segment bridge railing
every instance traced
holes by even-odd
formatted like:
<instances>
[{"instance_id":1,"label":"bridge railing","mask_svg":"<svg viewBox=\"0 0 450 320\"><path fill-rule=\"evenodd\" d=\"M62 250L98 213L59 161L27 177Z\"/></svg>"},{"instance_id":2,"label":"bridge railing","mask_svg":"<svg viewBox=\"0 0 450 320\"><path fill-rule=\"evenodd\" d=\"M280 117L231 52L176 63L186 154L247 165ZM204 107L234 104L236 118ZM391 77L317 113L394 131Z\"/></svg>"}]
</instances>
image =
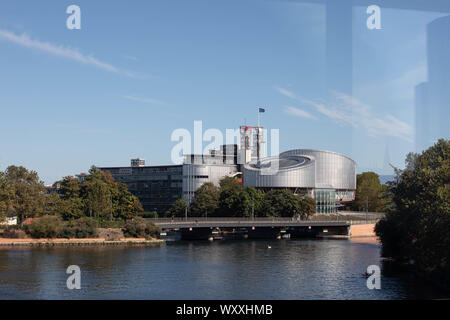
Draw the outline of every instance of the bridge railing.
<instances>
[{"instance_id":1,"label":"bridge railing","mask_svg":"<svg viewBox=\"0 0 450 320\"><path fill-rule=\"evenodd\" d=\"M255 218L247 217L193 217L183 218L177 217L179 218L148 218L145 220L153 222L156 224L181 224L190 223L194 224L215 223L222 223L226 222L233 223L247 223L251 222L260 223L269 223L292 222L296 222L309 223L312 225L317 224L341 222L345 222L351 224L370 224L375 223L380 219L341 219L332 219L331 217L327 220L303 220L295 218L287 217L259 217Z\"/></svg>"}]
</instances>

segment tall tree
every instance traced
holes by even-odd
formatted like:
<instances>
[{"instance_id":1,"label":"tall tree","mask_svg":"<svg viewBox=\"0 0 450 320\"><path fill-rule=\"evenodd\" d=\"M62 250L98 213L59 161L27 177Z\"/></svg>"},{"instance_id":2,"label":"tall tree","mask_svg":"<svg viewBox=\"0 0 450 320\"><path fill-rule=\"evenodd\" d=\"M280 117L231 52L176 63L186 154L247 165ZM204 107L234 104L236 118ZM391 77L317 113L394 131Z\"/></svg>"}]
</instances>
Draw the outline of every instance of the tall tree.
<instances>
[{"instance_id":1,"label":"tall tree","mask_svg":"<svg viewBox=\"0 0 450 320\"><path fill-rule=\"evenodd\" d=\"M289 190L283 189L275 189L270 191L265 194L261 214L262 216L277 217L292 217L300 212L300 207L299 198L295 195Z\"/></svg>"},{"instance_id":2,"label":"tall tree","mask_svg":"<svg viewBox=\"0 0 450 320\"><path fill-rule=\"evenodd\" d=\"M204 217L208 215L213 216L215 215L215 211L219 208L219 188L213 184L208 182L203 184L200 188L196 190L194 194L194 198L191 204L190 209L191 216Z\"/></svg>"},{"instance_id":3,"label":"tall tree","mask_svg":"<svg viewBox=\"0 0 450 320\"><path fill-rule=\"evenodd\" d=\"M186 202L183 198L180 198L175 201L170 209L165 212L164 216L167 217L185 217L186 213L186 208L187 210L188 206Z\"/></svg>"},{"instance_id":4,"label":"tall tree","mask_svg":"<svg viewBox=\"0 0 450 320\"><path fill-rule=\"evenodd\" d=\"M6 187L6 185L5 181L3 177L3 172L0 172L0 222L4 220L6 217L10 209L10 195L9 191Z\"/></svg>"},{"instance_id":5,"label":"tall tree","mask_svg":"<svg viewBox=\"0 0 450 320\"><path fill-rule=\"evenodd\" d=\"M218 209L215 214L222 217L229 217L242 216L240 208L242 204L243 196L242 192L244 189L241 183L238 182L235 178L231 177L224 177L219 181L220 189Z\"/></svg>"},{"instance_id":6,"label":"tall tree","mask_svg":"<svg viewBox=\"0 0 450 320\"><path fill-rule=\"evenodd\" d=\"M4 190L6 190L8 201L3 203L5 204L10 212L16 214L20 223L28 217L34 217L43 211L46 197L46 191L42 181L40 181L38 174L34 171L29 171L25 168L20 166L9 166L3 174L2 183Z\"/></svg>"},{"instance_id":7,"label":"tall tree","mask_svg":"<svg viewBox=\"0 0 450 320\"><path fill-rule=\"evenodd\" d=\"M367 205L368 211L375 212L379 212L384 211L385 201L384 202L383 188L380 182L379 177L376 173L372 172L365 172L357 175L357 188L356 193L355 200L352 206L354 210L361 211L365 211Z\"/></svg>"},{"instance_id":8,"label":"tall tree","mask_svg":"<svg viewBox=\"0 0 450 320\"><path fill-rule=\"evenodd\" d=\"M422 274L431 276L450 286L450 229L450 141L442 139L411 161L411 157L407 158L406 169L401 172L395 183L391 184L390 189L392 193L394 206L393 210L387 213L385 217L378 222L375 230L382 243L383 255L392 257L401 261L414 261L415 268Z\"/></svg>"},{"instance_id":9,"label":"tall tree","mask_svg":"<svg viewBox=\"0 0 450 320\"><path fill-rule=\"evenodd\" d=\"M137 216L137 214L144 211L142 206L140 202L137 197L133 196L128 190L126 185L122 183L115 183L111 186L111 190L113 205L113 212L114 217L120 220L127 220Z\"/></svg>"},{"instance_id":10,"label":"tall tree","mask_svg":"<svg viewBox=\"0 0 450 320\"><path fill-rule=\"evenodd\" d=\"M298 213L300 216L307 219L316 213L316 205L315 200L309 197L308 197L304 194L298 196L297 195L299 204Z\"/></svg>"}]
</instances>

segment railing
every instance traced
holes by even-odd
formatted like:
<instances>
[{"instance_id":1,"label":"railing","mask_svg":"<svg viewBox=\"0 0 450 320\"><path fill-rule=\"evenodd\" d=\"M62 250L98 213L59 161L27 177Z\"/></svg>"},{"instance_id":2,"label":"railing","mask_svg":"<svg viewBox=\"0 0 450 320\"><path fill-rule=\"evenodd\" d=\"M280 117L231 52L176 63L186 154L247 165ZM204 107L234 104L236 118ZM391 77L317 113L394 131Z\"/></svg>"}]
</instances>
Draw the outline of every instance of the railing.
<instances>
[{"instance_id":1,"label":"railing","mask_svg":"<svg viewBox=\"0 0 450 320\"><path fill-rule=\"evenodd\" d=\"M303 220L290 217L258 217L254 218L248 217L194 217L182 218L179 217L175 218L148 218L145 220L153 222L156 224L182 224L191 223L195 224L214 223L238 223L236 224L253 222L258 223L279 223L286 222L290 223L297 222L314 224L333 223L339 222L343 223L356 224L367 224L375 223L380 219L360 219L362 218L351 219L355 217L350 217L340 218L334 217L335 219L330 218L325 220Z\"/></svg>"}]
</instances>

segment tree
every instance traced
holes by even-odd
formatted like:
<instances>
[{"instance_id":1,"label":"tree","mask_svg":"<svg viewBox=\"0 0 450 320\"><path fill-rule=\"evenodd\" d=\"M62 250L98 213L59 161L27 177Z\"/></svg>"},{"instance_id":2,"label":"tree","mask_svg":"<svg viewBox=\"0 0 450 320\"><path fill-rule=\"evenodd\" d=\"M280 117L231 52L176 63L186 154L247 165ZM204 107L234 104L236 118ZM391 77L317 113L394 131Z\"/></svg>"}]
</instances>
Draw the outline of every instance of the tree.
<instances>
[{"instance_id":1,"label":"tree","mask_svg":"<svg viewBox=\"0 0 450 320\"><path fill-rule=\"evenodd\" d=\"M316 205L315 200L303 194L304 195L298 195L299 206L298 213L300 216L307 219L316 213Z\"/></svg>"},{"instance_id":2,"label":"tree","mask_svg":"<svg viewBox=\"0 0 450 320\"><path fill-rule=\"evenodd\" d=\"M132 237L137 238L141 237L150 238L159 238L161 231L161 229L153 223L146 220L140 217L137 217L127 221L123 229L125 237Z\"/></svg>"},{"instance_id":3,"label":"tree","mask_svg":"<svg viewBox=\"0 0 450 320\"><path fill-rule=\"evenodd\" d=\"M381 241L383 255L392 257L398 261L414 261L415 269L421 274L438 279L444 283L450 285L450 228L450 141L442 139L418 156L407 158L405 170L401 171L395 182L389 186L394 205L393 209L387 213L385 217L377 223L375 230Z\"/></svg>"},{"instance_id":4,"label":"tree","mask_svg":"<svg viewBox=\"0 0 450 320\"><path fill-rule=\"evenodd\" d=\"M213 216L218 208L219 206L219 188L213 184L209 182L202 185L194 194L194 198L191 204L190 208L191 216L195 216L199 217L209 215Z\"/></svg>"},{"instance_id":5,"label":"tree","mask_svg":"<svg viewBox=\"0 0 450 320\"><path fill-rule=\"evenodd\" d=\"M216 212L217 215L223 217L231 217L242 216L241 209L243 198L242 192L244 189L241 183L238 182L235 178L231 177L224 177L219 181L220 189L218 209Z\"/></svg>"},{"instance_id":6,"label":"tree","mask_svg":"<svg viewBox=\"0 0 450 320\"><path fill-rule=\"evenodd\" d=\"M96 217L103 219L111 212L111 197L110 191L108 185L104 182L98 179L92 179L83 184L84 197L84 201L86 208L89 213L89 216Z\"/></svg>"},{"instance_id":7,"label":"tree","mask_svg":"<svg viewBox=\"0 0 450 320\"><path fill-rule=\"evenodd\" d=\"M34 217L43 211L45 202L46 192L42 181L40 181L38 174L34 171L28 171L25 167L9 166L2 175L1 197L8 200L3 200L1 206L3 209L18 216L19 223L23 222L28 217Z\"/></svg>"},{"instance_id":8,"label":"tree","mask_svg":"<svg viewBox=\"0 0 450 320\"><path fill-rule=\"evenodd\" d=\"M265 194L261 214L262 216L277 217L292 217L300 212L300 201L298 196L294 195L291 191L283 189L274 189Z\"/></svg>"},{"instance_id":9,"label":"tree","mask_svg":"<svg viewBox=\"0 0 450 320\"><path fill-rule=\"evenodd\" d=\"M231 188L233 189L238 188L238 189L242 188L242 183L241 183L234 177L225 176L219 181L219 185L220 189Z\"/></svg>"},{"instance_id":10,"label":"tree","mask_svg":"<svg viewBox=\"0 0 450 320\"><path fill-rule=\"evenodd\" d=\"M56 209L64 220L71 220L80 218L85 216L92 217L102 220L109 220L113 219L124 220L133 218L139 213L144 211L138 198L130 193L126 185L115 181L109 172L104 172L93 166L83 182L76 178L71 176L65 177L60 181L56 182L54 186L58 186L58 192L61 198Z\"/></svg>"},{"instance_id":11,"label":"tree","mask_svg":"<svg viewBox=\"0 0 450 320\"><path fill-rule=\"evenodd\" d=\"M242 192L241 201L242 212L242 216L247 217L256 217L261 215L261 211L263 206L264 199L264 195L262 191L253 187L245 187Z\"/></svg>"},{"instance_id":12,"label":"tree","mask_svg":"<svg viewBox=\"0 0 450 320\"><path fill-rule=\"evenodd\" d=\"M354 210L361 211L365 211L367 206L368 211L375 212L379 212L384 211L386 203L385 198L383 192L383 188L380 182L379 177L376 173L372 172L365 172L357 175L357 188L356 193L355 200L352 206Z\"/></svg>"},{"instance_id":13,"label":"tree","mask_svg":"<svg viewBox=\"0 0 450 320\"><path fill-rule=\"evenodd\" d=\"M54 186L59 186L59 190L58 191L62 198L65 199L78 198L80 197L81 183L79 179L71 176L66 176L62 180L55 183Z\"/></svg>"},{"instance_id":14,"label":"tree","mask_svg":"<svg viewBox=\"0 0 450 320\"><path fill-rule=\"evenodd\" d=\"M114 217L120 220L125 220L130 219L134 217L139 213L144 211L142 206L140 202L137 197L133 196L128 190L127 186L122 183L115 183L112 187L111 191L113 204L113 213Z\"/></svg>"},{"instance_id":15,"label":"tree","mask_svg":"<svg viewBox=\"0 0 450 320\"><path fill-rule=\"evenodd\" d=\"M170 209L165 212L164 216L167 217L185 217L186 211L186 209L189 207L183 198L180 198L175 201Z\"/></svg>"},{"instance_id":16,"label":"tree","mask_svg":"<svg viewBox=\"0 0 450 320\"><path fill-rule=\"evenodd\" d=\"M10 195L9 191L6 187L6 185L5 181L3 177L3 172L0 172L0 222L4 221L7 215L10 210Z\"/></svg>"}]
</instances>

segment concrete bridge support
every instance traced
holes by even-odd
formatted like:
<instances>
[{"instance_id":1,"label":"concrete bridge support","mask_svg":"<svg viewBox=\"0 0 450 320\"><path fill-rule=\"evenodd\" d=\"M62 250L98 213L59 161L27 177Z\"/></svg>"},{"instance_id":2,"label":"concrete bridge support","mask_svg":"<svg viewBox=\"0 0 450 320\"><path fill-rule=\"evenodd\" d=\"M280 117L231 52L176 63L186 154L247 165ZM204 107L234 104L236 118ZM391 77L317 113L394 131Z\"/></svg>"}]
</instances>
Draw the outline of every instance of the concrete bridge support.
<instances>
[{"instance_id":1,"label":"concrete bridge support","mask_svg":"<svg viewBox=\"0 0 450 320\"><path fill-rule=\"evenodd\" d=\"M248 239L276 239L281 236L281 232L282 228L280 227L248 227L247 229Z\"/></svg>"},{"instance_id":2,"label":"concrete bridge support","mask_svg":"<svg viewBox=\"0 0 450 320\"><path fill-rule=\"evenodd\" d=\"M183 228L179 229L180 237L181 235L181 240L206 240L210 239L213 235L212 234L213 228L209 227L198 227L194 228Z\"/></svg>"}]
</instances>

